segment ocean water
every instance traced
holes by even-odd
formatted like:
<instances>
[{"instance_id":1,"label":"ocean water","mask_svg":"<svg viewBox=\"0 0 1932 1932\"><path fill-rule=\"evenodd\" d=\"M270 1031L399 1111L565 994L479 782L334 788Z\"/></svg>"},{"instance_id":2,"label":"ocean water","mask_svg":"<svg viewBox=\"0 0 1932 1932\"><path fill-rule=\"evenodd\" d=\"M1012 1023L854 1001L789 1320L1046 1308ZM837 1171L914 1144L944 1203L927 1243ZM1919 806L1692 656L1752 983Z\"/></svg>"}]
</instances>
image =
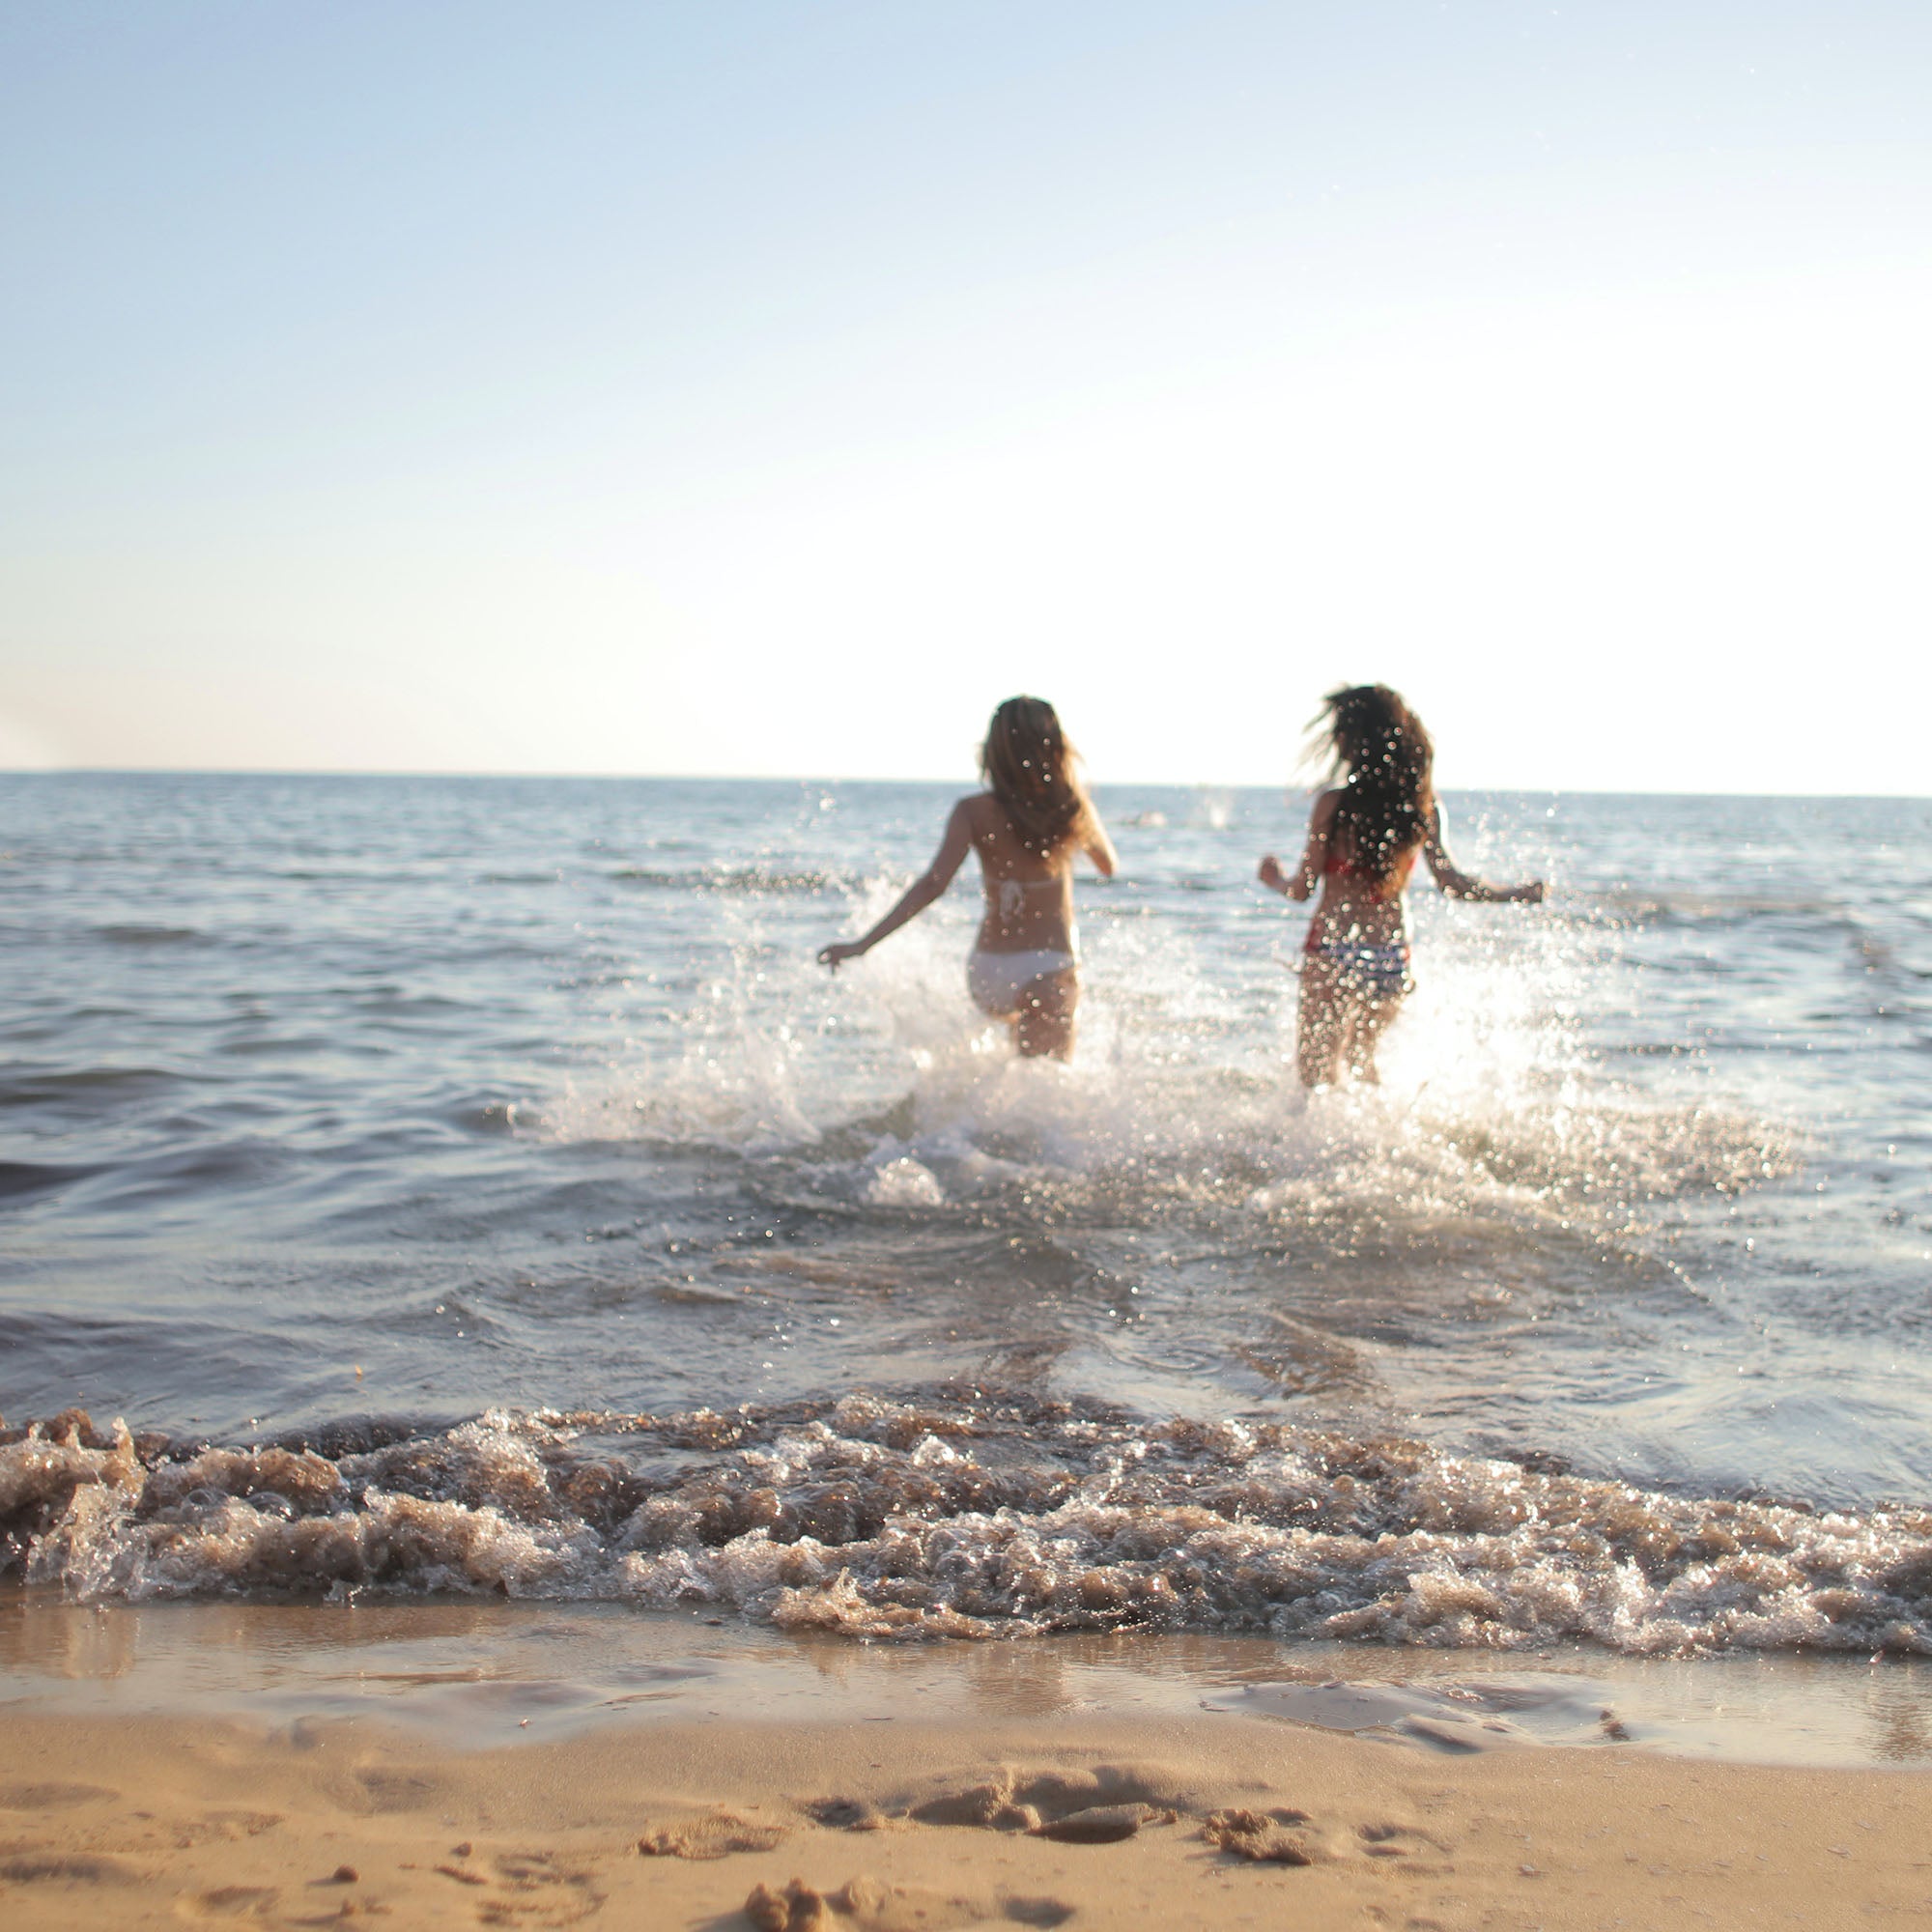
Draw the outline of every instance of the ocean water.
<instances>
[{"instance_id":1,"label":"ocean water","mask_svg":"<svg viewBox=\"0 0 1932 1932\"><path fill-rule=\"evenodd\" d=\"M1493 796L1449 800L1458 857L1498 877L1548 876L1543 908L1463 906L1416 894L1417 992L1384 1046L1382 1089L1303 1096L1291 1072L1300 911L1252 883L1259 854L1297 848L1305 810L1277 792L1101 787L1122 874L1079 886L1087 987L1074 1064L1020 1064L965 999L971 882L867 958L830 976L811 954L877 916L934 845L952 791L914 785L56 774L0 781L0 1580L90 1603L493 1595L705 1611L779 1631L890 1636L1156 1632L1508 1651L1577 1642L1635 1656L1932 1649L1932 802Z\"/></svg>"}]
</instances>

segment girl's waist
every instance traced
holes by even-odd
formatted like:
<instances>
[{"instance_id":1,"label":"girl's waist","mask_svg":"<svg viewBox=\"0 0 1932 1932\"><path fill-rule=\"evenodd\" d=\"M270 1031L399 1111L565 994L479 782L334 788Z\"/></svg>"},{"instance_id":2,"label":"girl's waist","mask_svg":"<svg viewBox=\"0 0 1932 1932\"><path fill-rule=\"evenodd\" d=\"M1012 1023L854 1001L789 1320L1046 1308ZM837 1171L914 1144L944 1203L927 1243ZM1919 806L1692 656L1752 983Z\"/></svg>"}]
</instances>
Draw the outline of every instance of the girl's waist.
<instances>
[{"instance_id":1,"label":"girl's waist","mask_svg":"<svg viewBox=\"0 0 1932 1932\"><path fill-rule=\"evenodd\" d=\"M1323 947L1350 947L1365 952L1384 952L1408 958L1408 925L1402 920L1392 920L1385 926L1379 921L1324 919L1319 911L1308 923L1308 937L1301 942L1304 952L1320 952Z\"/></svg>"},{"instance_id":2,"label":"girl's waist","mask_svg":"<svg viewBox=\"0 0 1932 1932\"><path fill-rule=\"evenodd\" d=\"M1077 926L1063 923L1045 931L1016 936L1009 932L994 932L982 927L975 942L975 952L998 956L1038 952L1055 952L1076 957L1079 950Z\"/></svg>"}]
</instances>

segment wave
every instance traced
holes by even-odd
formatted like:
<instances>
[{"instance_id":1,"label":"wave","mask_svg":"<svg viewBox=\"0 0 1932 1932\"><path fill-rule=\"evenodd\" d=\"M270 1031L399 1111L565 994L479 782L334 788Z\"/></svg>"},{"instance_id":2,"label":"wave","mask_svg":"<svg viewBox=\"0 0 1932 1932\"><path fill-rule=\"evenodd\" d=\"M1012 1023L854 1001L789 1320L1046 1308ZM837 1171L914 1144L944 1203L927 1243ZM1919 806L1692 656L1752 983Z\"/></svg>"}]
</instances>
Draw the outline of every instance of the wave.
<instances>
[{"instance_id":1,"label":"wave","mask_svg":"<svg viewBox=\"0 0 1932 1932\"><path fill-rule=\"evenodd\" d=\"M52 1191L100 1171L98 1165L64 1165L0 1160L0 1199L16 1198Z\"/></svg>"},{"instance_id":2,"label":"wave","mask_svg":"<svg viewBox=\"0 0 1932 1932\"><path fill-rule=\"evenodd\" d=\"M196 927L132 923L103 924L94 929L93 937L112 944L132 946L213 945L219 943L214 937Z\"/></svg>"},{"instance_id":3,"label":"wave","mask_svg":"<svg viewBox=\"0 0 1932 1932\"><path fill-rule=\"evenodd\" d=\"M751 897L814 895L838 889L858 890L865 882L859 874L834 869L792 868L756 865L738 867L716 867L680 870L667 870L628 867L615 869L610 876L625 884L699 894L741 895Z\"/></svg>"},{"instance_id":4,"label":"wave","mask_svg":"<svg viewBox=\"0 0 1932 1932\"><path fill-rule=\"evenodd\" d=\"M191 1084L189 1076L164 1067L140 1065L40 1066L17 1065L0 1075L0 1107L32 1107L88 1102L99 1096L105 1102L123 1104L138 1096L146 1096Z\"/></svg>"},{"instance_id":5,"label":"wave","mask_svg":"<svg viewBox=\"0 0 1932 1932\"><path fill-rule=\"evenodd\" d=\"M1400 1437L1235 1420L1146 1422L1111 1407L952 1383L906 1393L666 1415L495 1411L450 1428L363 1420L248 1447L179 1444L69 1412L0 1438L0 1570L90 1601L248 1595L457 1592L728 1608L776 1627L865 1637L1014 1637L1076 1630L1197 1631L1508 1651L1579 1638L1634 1655L1793 1649L1932 1655L1932 1512L1816 1513L1798 1503L1677 1496L1525 1463L1450 1454Z\"/></svg>"},{"instance_id":6,"label":"wave","mask_svg":"<svg viewBox=\"0 0 1932 1932\"><path fill-rule=\"evenodd\" d=\"M1770 892L1611 888L1592 893L1577 893L1572 903L1572 913L1586 917L1593 913L1612 923L1694 926L1767 918L1828 922L1844 921L1850 909L1845 898L1799 891Z\"/></svg>"}]
</instances>

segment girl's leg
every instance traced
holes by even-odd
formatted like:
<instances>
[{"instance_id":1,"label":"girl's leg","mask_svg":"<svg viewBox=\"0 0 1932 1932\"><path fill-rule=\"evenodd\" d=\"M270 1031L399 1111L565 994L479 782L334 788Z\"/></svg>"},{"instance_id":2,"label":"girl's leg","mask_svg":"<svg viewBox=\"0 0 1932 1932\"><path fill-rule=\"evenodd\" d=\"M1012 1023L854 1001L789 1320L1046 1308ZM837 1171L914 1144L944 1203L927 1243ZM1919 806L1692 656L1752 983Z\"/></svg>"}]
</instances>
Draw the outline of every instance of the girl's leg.
<instances>
[{"instance_id":1,"label":"girl's leg","mask_svg":"<svg viewBox=\"0 0 1932 1932\"><path fill-rule=\"evenodd\" d=\"M1379 1085L1375 1057L1379 1037L1400 1008L1399 997L1386 1000L1361 1001L1355 1003L1346 1047L1346 1057L1351 1073L1356 1080L1367 1085Z\"/></svg>"},{"instance_id":2,"label":"girl's leg","mask_svg":"<svg viewBox=\"0 0 1932 1932\"><path fill-rule=\"evenodd\" d=\"M1326 960L1307 956L1302 964L1297 1020L1296 1055L1297 1070L1304 1088L1334 1084L1339 1077L1344 1051L1349 1036L1350 1004L1336 968Z\"/></svg>"},{"instance_id":3,"label":"girl's leg","mask_svg":"<svg viewBox=\"0 0 1932 1932\"><path fill-rule=\"evenodd\" d=\"M1066 970L1032 980L1023 992L1015 1024L1016 1042L1020 1056L1070 1058L1075 1044L1075 1011L1080 994L1077 972Z\"/></svg>"}]
</instances>

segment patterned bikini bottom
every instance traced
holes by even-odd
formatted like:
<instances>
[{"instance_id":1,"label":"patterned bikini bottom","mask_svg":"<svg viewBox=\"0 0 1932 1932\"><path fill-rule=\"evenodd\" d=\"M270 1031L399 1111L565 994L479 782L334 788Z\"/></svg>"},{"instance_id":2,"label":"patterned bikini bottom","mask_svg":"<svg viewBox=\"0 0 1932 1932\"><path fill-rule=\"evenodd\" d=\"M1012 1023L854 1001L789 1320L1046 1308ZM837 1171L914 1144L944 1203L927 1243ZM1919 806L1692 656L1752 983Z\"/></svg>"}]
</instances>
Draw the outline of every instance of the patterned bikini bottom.
<instances>
[{"instance_id":1,"label":"patterned bikini bottom","mask_svg":"<svg viewBox=\"0 0 1932 1932\"><path fill-rule=\"evenodd\" d=\"M1356 997L1377 1003L1398 1000L1412 989L1413 981L1409 971L1410 950L1406 943L1381 944L1335 940L1310 941L1304 951L1309 957L1321 959L1334 969L1344 990Z\"/></svg>"}]
</instances>

